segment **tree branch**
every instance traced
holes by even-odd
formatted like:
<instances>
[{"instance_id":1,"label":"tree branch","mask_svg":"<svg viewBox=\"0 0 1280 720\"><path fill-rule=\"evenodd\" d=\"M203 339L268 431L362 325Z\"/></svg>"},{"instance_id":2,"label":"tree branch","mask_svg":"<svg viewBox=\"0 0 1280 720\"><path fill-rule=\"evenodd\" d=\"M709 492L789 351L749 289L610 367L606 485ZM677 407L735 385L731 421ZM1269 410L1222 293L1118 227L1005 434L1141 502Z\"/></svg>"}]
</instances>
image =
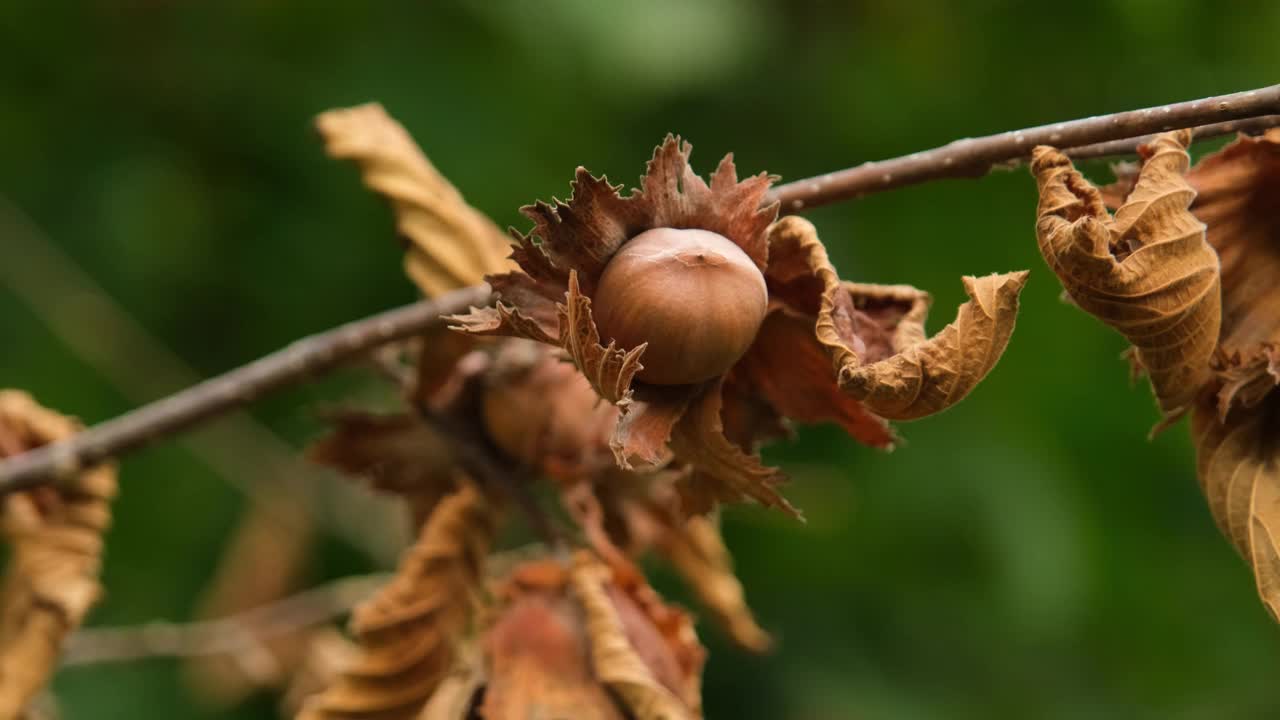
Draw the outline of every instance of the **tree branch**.
<instances>
[{"instance_id":1,"label":"tree branch","mask_svg":"<svg viewBox=\"0 0 1280 720\"><path fill-rule=\"evenodd\" d=\"M122 662L155 657L186 657L220 655L251 655L262 652L265 641L300 631L328 621L349 611L387 582L389 574L376 574L342 578L261 607L220 619L187 623L151 622L136 626L82 629L71 636L64 649L62 663L64 667L109 662Z\"/></svg>"},{"instance_id":2,"label":"tree branch","mask_svg":"<svg viewBox=\"0 0 1280 720\"><path fill-rule=\"evenodd\" d=\"M65 441L53 443L10 458L0 465L0 494L67 477L88 466L185 429L228 410L248 404L269 391L323 372L344 360L384 344L416 334L441 322L441 316L460 312L473 305L487 304L491 290L484 285L458 290L431 300L423 300L296 341L283 349L234 370L90 428Z\"/></svg>"},{"instance_id":3,"label":"tree branch","mask_svg":"<svg viewBox=\"0 0 1280 720\"><path fill-rule=\"evenodd\" d=\"M177 432L227 410L247 404L267 392L326 369L347 358L415 334L439 322L439 316L488 302L489 288L478 285L352 323L302 340L264 358L84 431L72 439L33 450L0 463L0 494L69 476L81 468L141 446L154 439ZM769 192L766 202L781 201L783 212L792 213L843 200L938 179L980 177L1000 166L1025 159L1035 145L1048 144L1063 148L1076 148L1075 157L1096 157L1108 152L1129 153L1149 133L1194 126L1202 137L1247 127L1226 125L1233 120L1249 120L1248 130L1274 126L1262 116L1280 116L1280 84L1250 91L1036 127L974 139L961 139L935 149L779 185Z\"/></svg>"},{"instance_id":4,"label":"tree branch","mask_svg":"<svg viewBox=\"0 0 1280 720\"><path fill-rule=\"evenodd\" d=\"M783 213L795 213L815 207L938 179L982 177L1000 165L1028 157L1035 146L1042 145L1069 148L1177 129L1280 113L1280 84L1265 88L1150 108L1057 123L978 138L961 139L931 150L863 165L781 185L771 190L767 200L780 202Z\"/></svg>"}]
</instances>

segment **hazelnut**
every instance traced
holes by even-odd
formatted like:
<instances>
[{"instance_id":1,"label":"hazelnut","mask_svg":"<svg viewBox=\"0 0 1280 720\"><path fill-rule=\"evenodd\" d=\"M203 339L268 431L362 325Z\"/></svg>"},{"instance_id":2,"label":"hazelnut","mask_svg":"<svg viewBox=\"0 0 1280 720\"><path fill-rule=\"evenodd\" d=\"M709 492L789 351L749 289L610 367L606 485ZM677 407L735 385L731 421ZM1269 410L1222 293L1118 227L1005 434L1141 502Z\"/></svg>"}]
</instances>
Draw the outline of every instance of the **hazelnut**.
<instances>
[{"instance_id":1,"label":"hazelnut","mask_svg":"<svg viewBox=\"0 0 1280 720\"><path fill-rule=\"evenodd\" d=\"M612 340L625 349L648 343L640 361L644 369L636 376L644 382L663 385L693 384L721 375L737 362L751 345L766 313L768 295L764 276L744 251L724 236L701 229L657 228L641 233L623 245L605 267L593 298L593 313L603 341Z\"/></svg>"}]
</instances>

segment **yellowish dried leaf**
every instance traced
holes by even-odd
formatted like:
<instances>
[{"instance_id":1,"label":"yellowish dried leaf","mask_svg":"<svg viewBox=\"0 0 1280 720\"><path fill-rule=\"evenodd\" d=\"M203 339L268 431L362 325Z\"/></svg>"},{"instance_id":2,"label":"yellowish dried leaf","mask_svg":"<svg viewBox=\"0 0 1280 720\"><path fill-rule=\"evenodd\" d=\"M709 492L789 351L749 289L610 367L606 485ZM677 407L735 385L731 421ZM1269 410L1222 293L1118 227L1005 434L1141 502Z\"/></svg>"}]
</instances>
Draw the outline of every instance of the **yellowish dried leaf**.
<instances>
[{"instance_id":1,"label":"yellowish dried leaf","mask_svg":"<svg viewBox=\"0 0 1280 720\"><path fill-rule=\"evenodd\" d=\"M1041 253L1075 304L1122 333L1137 348L1134 357L1148 375L1161 409L1170 420L1186 410L1209 378L1209 364L1217 342L1222 318L1218 257L1206 241L1205 226L1188 209L1196 194L1185 178L1189 160L1186 150L1192 135L1186 130L1163 134L1145 149L1147 157L1131 191L1113 217L1107 211L1100 191L1086 181L1063 154L1049 147L1036 147L1031 168L1040 189L1037 232Z\"/></svg>"},{"instance_id":2,"label":"yellowish dried leaf","mask_svg":"<svg viewBox=\"0 0 1280 720\"><path fill-rule=\"evenodd\" d=\"M695 516L680 526L671 528L658 538L658 548L694 592L700 602L711 614L715 621L737 645L751 652L760 653L768 651L773 643L769 634L760 627L746 601L742 584L733 571L732 559L715 520L709 517Z\"/></svg>"},{"instance_id":3,"label":"yellowish dried leaf","mask_svg":"<svg viewBox=\"0 0 1280 720\"><path fill-rule=\"evenodd\" d=\"M1027 271L962 279L970 299L958 309L956 319L931 339L923 328L930 300L927 294L905 285L884 286L841 282L830 262L811 222L793 215L778 221L770 230L771 249L789 260L769 269L770 278L777 277L775 295L796 312L816 314L814 334L835 365L835 381L841 390L875 416L897 420L910 420L941 412L965 397L995 366L1007 345L1016 321L1019 295L1026 282ZM849 427L872 444L887 445L889 440L865 419ZM828 417L853 417L848 408L837 413L835 405L829 401Z\"/></svg>"},{"instance_id":4,"label":"yellowish dried leaf","mask_svg":"<svg viewBox=\"0 0 1280 720\"><path fill-rule=\"evenodd\" d=\"M414 718L454 664L457 645L468 627L481 585L482 567L496 529L493 509L474 486L468 484L439 502L423 527L417 543L405 554L393 580L374 597L356 609L351 625L361 653L334 684L305 703L299 720L380 719Z\"/></svg>"},{"instance_id":5,"label":"yellowish dried leaf","mask_svg":"<svg viewBox=\"0 0 1280 720\"><path fill-rule=\"evenodd\" d=\"M961 279L969 300L958 307L956 319L933 337L924 341L923 320L913 328L905 320L895 334L894 355L878 362L862 365L845 365L839 369L839 382L842 388L878 415L895 420L910 420L938 413L963 399L996 365L1008 344L1017 316L1019 295L1026 283L1027 271L976 277L966 276ZM921 338L911 344L899 345L905 338ZM854 291L867 286L853 286Z\"/></svg>"},{"instance_id":6,"label":"yellowish dried leaf","mask_svg":"<svg viewBox=\"0 0 1280 720\"><path fill-rule=\"evenodd\" d=\"M380 104L372 103L350 108L326 111L316 118L316 126L324 140L327 153L334 158L353 161L359 165L365 185L388 200L395 213L398 233L408 240L405 259L406 272L426 296L435 296L451 290L481 283L485 275L499 273L509 268L509 244L500 229L485 215L467 204L455 187L435 169L404 128L387 114Z\"/></svg>"},{"instance_id":7,"label":"yellowish dried leaf","mask_svg":"<svg viewBox=\"0 0 1280 720\"><path fill-rule=\"evenodd\" d=\"M110 504L118 489L114 466L104 465L83 471L57 486L39 487L5 496L0 502L0 530L12 549L0 593L0 719L19 718L55 671L63 642L81 623L102 592L99 579L102 560L103 535L112 521ZM39 406L27 393L4 389L0 393L0 457L15 454L75 435L81 427L77 422Z\"/></svg>"},{"instance_id":8,"label":"yellowish dried leaf","mask_svg":"<svg viewBox=\"0 0 1280 720\"><path fill-rule=\"evenodd\" d=\"M583 608L595 675L618 695L636 720L689 720L700 716L699 710L684 701L670 688L659 682L651 668L640 656L607 589L611 576L611 570L583 552L576 557L570 580L575 595Z\"/></svg>"},{"instance_id":9,"label":"yellowish dried leaf","mask_svg":"<svg viewBox=\"0 0 1280 720\"><path fill-rule=\"evenodd\" d=\"M469 646L459 649L459 658L447 676L443 679L418 716L416 720L473 720L477 693L484 686L486 679L479 655L474 648Z\"/></svg>"},{"instance_id":10,"label":"yellowish dried leaf","mask_svg":"<svg viewBox=\"0 0 1280 720\"><path fill-rule=\"evenodd\" d=\"M1212 513L1219 526L1250 565L1255 575L1259 595L1274 619L1280 620L1280 397L1274 396L1259 407L1233 411L1224 423L1212 403L1204 402L1197 405L1192 416L1192 431L1198 454L1197 466L1199 479Z\"/></svg>"}]
</instances>

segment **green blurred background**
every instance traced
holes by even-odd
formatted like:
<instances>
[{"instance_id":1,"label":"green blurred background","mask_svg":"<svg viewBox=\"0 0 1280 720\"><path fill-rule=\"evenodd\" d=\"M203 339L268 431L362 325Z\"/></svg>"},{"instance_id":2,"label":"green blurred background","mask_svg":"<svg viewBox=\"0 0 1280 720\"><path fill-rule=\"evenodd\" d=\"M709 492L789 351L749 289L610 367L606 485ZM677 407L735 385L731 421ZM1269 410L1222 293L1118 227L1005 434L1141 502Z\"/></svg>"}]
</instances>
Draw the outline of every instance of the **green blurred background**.
<instances>
[{"instance_id":1,"label":"green blurred background","mask_svg":"<svg viewBox=\"0 0 1280 720\"><path fill-rule=\"evenodd\" d=\"M153 376L148 353L77 313L77 293L25 263L33 241L62 249L166 347L203 375L219 373L311 332L411 300L385 205L361 188L355 170L325 158L309 123L320 110L379 99L471 201L501 223L527 227L516 208L537 198L564 197L577 164L633 185L654 145L670 130L694 142L694 167L704 172L730 150L745 173L767 170L791 179L935 146L951 139L1270 84L1280 66L1280 2L1208 3L1143 0L1065 3L715 0L319 3L41 2L0 2L0 191L5 202L0 261L9 277L61 300L50 305L0 285L0 385L27 389L48 405L96 422L132 407L131 395L50 328L55 317L123 356L143 389ZM812 212L842 275L852 280L914 284L936 294L931 330L946 324L963 296L958 276L1032 268L1018 327L1004 360L970 398L947 414L901 427L909 443L890 455L862 448L831 427L810 428L768 454L796 477L788 496L808 513L807 527L752 506L729 509L725 529L755 609L781 642L771 657L743 656L707 627L706 707L710 718L1271 718L1280 716L1280 635L1255 598L1251 575L1214 527L1195 482L1193 453L1182 425L1148 442L1157 413L1145 387L1129 387L1120 337L1057 299L1060 289L1037 254L1033 235L1034 185L1024 169L973 181L943 181ZM244 503L243 496L200 459L171 442L128 457L105 576L109 593L93 624L188 618ZM229 711L200 710L181 682L174 662L161 660L64 670L54 686L66 718L275 718L274 699L264 695ZM350 370L257 403L252 413L297 447L318 433L317 407L377 395L366 375ZM308 571L312 582L376 567L349 542L330 537L317 548ZM679 584L661 572L659 584L683 598Z\"/></svg>"}]
</instances>

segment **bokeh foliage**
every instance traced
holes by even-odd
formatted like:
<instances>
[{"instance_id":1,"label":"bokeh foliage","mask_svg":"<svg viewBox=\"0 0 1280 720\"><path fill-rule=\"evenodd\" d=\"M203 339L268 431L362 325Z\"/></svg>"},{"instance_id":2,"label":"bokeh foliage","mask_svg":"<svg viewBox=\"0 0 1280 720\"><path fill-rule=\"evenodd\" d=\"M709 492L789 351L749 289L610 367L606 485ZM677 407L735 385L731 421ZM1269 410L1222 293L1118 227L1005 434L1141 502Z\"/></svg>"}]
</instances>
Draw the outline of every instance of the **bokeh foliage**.
<instances>
[{"instance_id":1,"label":"bokeh foliage","mask_svg":"<svg viewBox=\"0 0 1280 720\"><path fill-rule=\"evenodd\" d=\"M0 4L0 189L146 326L199 371L214 374L311 332L411 299L384 206L360 188L353 170L325 159L308 123L318 111L373 99L383 102L470 200L503 224L527 225L515 209L536 198L563 197L579 163L631 185L655 143L671 130L694 142L694 167L705 171L730 150L745 173L766 170L790 179L936 145L954 138L1275 83L1280 5L1266 0L1215 5L1189 2L769 2L765 0L307 3L48 2L18 0ZM1197 486L1185 426L1146 441L1157 414L1145 388L1128 388L1120 337L1058 300L1059 288L1037 254L1033 231L1035 186L1023 169L977 181L942 182L811 212L844 278L913 284L935 293L935 329L963 297L957 276L1032 267L1019 327L1001 364L971 398L942 416L903 426L908 445L889 455L859 447L832 428L812 428L770 454L796 477L788 494L810 517L807 527L754 507L731 508L726 531L754 606L781 642L773 657L744 658L710 631L705 705L711 718L1266 718L1279 714L1280 636L1255 598L1251 576L1213 525ZM92 617L100 625L188 617L243 498L171 443L128 458L105 577L110 596ZM0 385L26 388L45 404L95 422L129 408L121 394L46 330L41 316L75 307L31 309L0 287ZM168 660L65 672L55 686L68 718L200 717ZM255 405L254 413L299 445L317 432L316 406L369 390L361 374L348 372ZM332 540L313 559L314 580L370 569L361 554ZM223 718L275 717L265 697ZM22 264L0 235L0 263Z\"/></svg>"}]
</instances>

